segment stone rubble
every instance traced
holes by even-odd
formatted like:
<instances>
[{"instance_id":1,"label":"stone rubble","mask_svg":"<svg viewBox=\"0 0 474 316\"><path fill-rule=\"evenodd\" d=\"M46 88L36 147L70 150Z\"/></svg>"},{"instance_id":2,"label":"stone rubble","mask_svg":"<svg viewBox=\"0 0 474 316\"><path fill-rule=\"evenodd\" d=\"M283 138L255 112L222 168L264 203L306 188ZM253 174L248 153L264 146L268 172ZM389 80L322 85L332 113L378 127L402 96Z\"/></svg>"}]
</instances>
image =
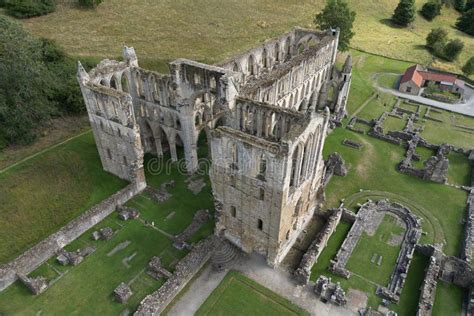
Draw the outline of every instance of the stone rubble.
<instances>
[{"instance_id":1,"label":"stone rubble","mask_svg":"<svg viewBox=\"0 0 474 316\"><path fill-rule=\"evenodd\" d=\"M114 291L113 293L115 298L119 303L124 304L128 301L133 294L133 293L131 289L126 283L122 282Z\"/></svg>"},{"instance_id":2,"label":"stone rubble","mask_svg":"<svg viewBox=\"0 0 474 316\"><path fill-rule=\"evenodd\" d=\"M172 273L167 270L162 266L160 257L155 256L149 261L148 266L148 268L150 275L154 277L155 279L159 279L163 277L167 279L169 279L172 275Z\"/></svg>"},{"instance_id":3,"label":"stone rubble","mask_svg":"<svg viewBox=\"0 0 474 316\"><path fill-rule=\"evenodd\" d=\"M325 174L323 182L323 186L325 187L327 185L334 174L338 176L346 176L348 172L345 162L342 157L339 153L331 153L325 163Z\"/></svg>"},{"instance_id":4,"label":"stone rubble","mask_svg":"<svg viewBox=\"0 0 474 316\"><path fill-rule=\"evenodd\" d=\"M317 279L314 288L314 292L318 298L319 297L321 301L325 303L329 302L333 304L338 306L342 306L346 305L347 301L345 291L341 287L339 283L335 283L331 282L331 278L328 278L322 275Z\"/></svg>"},{"instance_id":5,"label":"stone rubble","mask_svg":"<svg viewBox=\"0 0 474 316\"><path fill-rule=\"evenodd\" d=\"M38 295L42 293L48 289L49 285L49 281L44 277L38 276L40 277L31 278L24 275L18 274L18 278L34 295Z\"/></svg>"},{"instance_id":6,"label":"stone rubble","mask_svg":"<svg viewBox=\"0 0 474 316\"><path fill-rule=\"evenodd\" d=\"M92 234L92 239L95 240L109 240L113 237L114 233L113 229L109 227L104 227L98 231L94 231Z\"/></svg>"},{"instance_id":7,"label":"stone rubble","mask_svg":"<svg viewBox=\"0 0 474 316\"><path fill-rule=\"evenodd\" d=\"M140 213L137 209L120 205L122 206L118 206L117 209L116 209L119 214L119 218L123 221L131 220L139 218L140 214Z\"/></svg>"}]
</instances>

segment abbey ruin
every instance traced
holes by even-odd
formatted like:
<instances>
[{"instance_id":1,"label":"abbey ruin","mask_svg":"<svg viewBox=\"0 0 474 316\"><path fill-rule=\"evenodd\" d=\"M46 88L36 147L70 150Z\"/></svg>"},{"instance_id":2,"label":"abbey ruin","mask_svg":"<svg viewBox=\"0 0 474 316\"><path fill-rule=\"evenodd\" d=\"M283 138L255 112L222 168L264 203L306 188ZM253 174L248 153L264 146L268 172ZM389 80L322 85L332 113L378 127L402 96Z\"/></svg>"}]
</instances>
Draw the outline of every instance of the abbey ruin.
<instances>
[{"instance_id":1,"label":"abbey ruin","mask_svg":"<svg viewBox=\"0 0 474 316\"><path fill-rule=\"evenodd\" d=\"M78 77L103 167L107 171L131 182L144 181L143 158L145 152L160 156L168 151L173 161L180 160L178 146L183 148L186 171L191 174L199 168L198 140L204 132L209 144L211 164L210 175L217 213L215 233L224 237L246 252L257 252L265 256L269 265L279 265L324 198L323 186L324 170L322 150L328 131L339 123L346 114L346 104L351 81L352 62L349 56L340 72L335 67L339 34L339 29L320 32L298 28L217 65L208 65L185 59L178 59L169 64L170 74L162 74L140 68L134 48L124 47L123 61L104 60L88 73L78 64Z\"/></svg>"}]
</instances>

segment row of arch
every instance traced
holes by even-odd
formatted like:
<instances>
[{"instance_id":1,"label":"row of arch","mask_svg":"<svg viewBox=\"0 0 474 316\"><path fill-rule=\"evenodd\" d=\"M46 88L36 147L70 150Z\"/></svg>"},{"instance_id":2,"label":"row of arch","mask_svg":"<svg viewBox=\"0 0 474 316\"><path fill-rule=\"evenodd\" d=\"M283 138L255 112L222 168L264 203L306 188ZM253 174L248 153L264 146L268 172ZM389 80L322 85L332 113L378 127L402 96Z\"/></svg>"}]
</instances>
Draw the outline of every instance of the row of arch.
<instances>
[{"instance_id":1,"label":"row of arch","mask_svg":"<svg viewBox=\"0 0 474 316\"><path fill-rule=\"evenodd\" d=\"M236 112L236 118L237 128L241 131L260 137L271 138L277 140L281 139L290 129L293 120L297 119L297 118L285 113L278 112L274 110L247 103L245 104L237 104L235 114Z\"/></svg>"},{"instance_id":2,"label":"row of arch","mask_svg":"<svg viewBox=\"0 0 474 316\"><path fill-rule=\"evenodd\" d=\"M255 76L259 75L261 71L271 69L275 65L286 60L289 60L292 56L300 54L305 50L316 45L320 41L315 34L308 34L302 38L294 45L291 36L287 37L283 44L278 41L275 43L266 45L261 51L260 58L257 60L258 52L250 52L247 57L240 61L236 60L233 62L232 69L235 72L240 72L250 76Z\"/></svg>"}]
</instances>

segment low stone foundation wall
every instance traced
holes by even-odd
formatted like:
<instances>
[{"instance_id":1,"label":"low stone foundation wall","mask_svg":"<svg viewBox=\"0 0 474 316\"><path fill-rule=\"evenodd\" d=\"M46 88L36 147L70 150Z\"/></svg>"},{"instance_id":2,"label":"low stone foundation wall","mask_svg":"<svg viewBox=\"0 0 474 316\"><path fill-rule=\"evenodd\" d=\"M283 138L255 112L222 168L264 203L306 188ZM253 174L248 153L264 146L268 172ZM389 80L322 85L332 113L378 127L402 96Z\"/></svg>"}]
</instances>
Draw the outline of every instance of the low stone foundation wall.
<instances>
[{"instance_id":1,"label":"low stone foundation wall","mask_svg":"<svg viewBox=\"0 0 474 316\"><path fill-rule=\"evenodd\" d=\"M196 244L190 252L177 264L174 272L170 278L156 291L143 299L134 315L144 315L142 316L159 315L175 297L180 292L211 257L214 253L218 236L212 235Z\"/></svg>"},{"instance_id":2,"label":"low stone foundation wall","mask_svg":"<svg viewBox=\"0 0 474 316\"><path fill-rule=\"evenodd\" d=\"M63 248L113 212L117 206L125 203L134 196L142 191L146 185L143 181L139 183L133 183L96 205L63 227L58 231L37 244L9 263L4 265L0 266L0 291L4 290L18 279L18 275L27 275L36 269Z\"/></svg>"},{"instance_id":3,"label":"low stone foundation wall","mask_svg":"<svg viewBox=\"0 0 474 316\"><path fill-rule=\"evenodd\" d=\"M467 204L467 213L464 225L464 237L462 250L461 255L461 259L471 263L473 257L474 235L474 189L472 189L468 197Z\"/></svg>"},{"instance_id":4,"label":"low stone foundation wall","mask_svg":"<svg viewBox=\"0 0 474 316\"><path fill-rule=\"evenodd\" d=\"M440 271L440 264L435 256L430 256L430 263L426 271L426 274L422 285L420 297L418 307L417 315L422 316L427 316L431 315L435 300L438 279L438 275Z\"/></svg>"},{"instance_id":5,"label":"low stone foundation wall","mask_svg":"<svg viewBox=\"0 0 474 316\"><path fill-rule=\"evenodd\" d=\"M342 209L333 209L332 212L323 228L317 235L314 241L313 241L304 255L299 266L296 270L294 274L296 281L302 284L308 284L310 277L312 268L317 261L321 253L326 246L329 239L334 232L341 219L342 215Z\"/></svg>"}]
</instances>

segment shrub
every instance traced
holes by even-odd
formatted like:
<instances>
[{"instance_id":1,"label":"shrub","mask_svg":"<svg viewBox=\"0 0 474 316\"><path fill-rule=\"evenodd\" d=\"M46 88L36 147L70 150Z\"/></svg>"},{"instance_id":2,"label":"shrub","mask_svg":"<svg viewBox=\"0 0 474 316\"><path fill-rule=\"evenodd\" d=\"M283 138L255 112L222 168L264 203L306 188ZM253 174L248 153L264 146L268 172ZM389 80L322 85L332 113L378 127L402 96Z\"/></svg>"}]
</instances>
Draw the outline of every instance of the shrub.
<instances>
[{"instance_id":1,"label":"shrub","mask_svg":"<svg viewBox=\"0 0 474 316\"><path fill-rule=\"evenodd\" d=\"M84 7L89 8L94 8L98 6L99 4L103 2L103 0L78 0L79 4Z\"/></svg>"},{"instance_id":2,"label":"shrub","mask_svg":"<svg viewBox=\"0 0 474 316\"><path fill-rule=\"evenodd\" d=\"M464 44L461 40L457 39L453 39L455 40L451 40L444 46L443 53L443 57L449 61L454 61L452 60L458 59L457 58L461 52L464 46Z\"/></svg>"},{"instance_id":3,"label":"shrub","mask_svg":"<svg viewBox=\"0 0 474 316\"><path fill-rule=\"evenodd\" d=\"M56 7L56 0L3 0L4 2L3 6L5 7L7 14L17 18L27 18L31 17L44 15L49 13L55 11Z\"/></svg>"},{"instance_id":4,"label":"shrub","mask_svg":"<svg viewBox=\"0 0 474 316\"><path fill-rule=\"evenodd\" d=\"M464 11L469 11L470 9L474 9L474 0L467 0L465 6Z\"/></svg>"},{"instance_id":5,"label":"shrub","mask_svg":"<svg viewBox=\"0 0 474 316\"><path fill-rule=\"evenodd\" d=\"M402 26L406 26L415 20L415 5L414 0L401 0L397 6L392 17L392 20L397 24Z\"/></svg>"},{"instance_id":6,"label":"shrub","mask_svg":"<svg viewBox=\"0 0 474 316\"><path fill-rule=\"evenodd\" d=\"M463 12L465 9L466 4L466 0L453 0L453 5L456 10L460 12Z\"/></svg>"},{"instance_id":7,"label":"shrub","mask_svg":"<svg viewBox=\"0 0 474 316\"><path fill-rule=\"evenodd\" d=\"M468 76L470 76L474 74L474 57L471 57L465 64L462 68L463 73L467 75Z\"/></svg>"},{"instance_id":8,"label":"shrub","mask_svg":"<svg viewBox=\"0 0 474 316\"><path fill-rule=\"evenodd\" d=\"M474 8L463 13L458 19L456 23L456 27L460 30L470 35L474 35Z\"/></svg>"},{"instance_id":9,"label":"shrub","mask_svg":"<svg viewBox=\"0 0 474 316\"><path fill-rule=\"evenodd\" d=\"M437 2L430 1L426 3L425 3L422 8L420 12L423 17L429 21L432 21L435 17L439 15L441 11L441 4Z\"/></svg>"},{"instance_id":10,"label":"shrub","mask_svg":"<svg viewBox=\"0 0 474 316\"><path fill-rule=\"evenodd\" d=\"M440 45L440 43L443 48L446 43L448 39L448 33L445 29L441 28L435 28L437 29L432 29L430 33L427 35L426 42L426 46L431 49L435 49L435 47Z\"/></svg>"}]
</instances>

